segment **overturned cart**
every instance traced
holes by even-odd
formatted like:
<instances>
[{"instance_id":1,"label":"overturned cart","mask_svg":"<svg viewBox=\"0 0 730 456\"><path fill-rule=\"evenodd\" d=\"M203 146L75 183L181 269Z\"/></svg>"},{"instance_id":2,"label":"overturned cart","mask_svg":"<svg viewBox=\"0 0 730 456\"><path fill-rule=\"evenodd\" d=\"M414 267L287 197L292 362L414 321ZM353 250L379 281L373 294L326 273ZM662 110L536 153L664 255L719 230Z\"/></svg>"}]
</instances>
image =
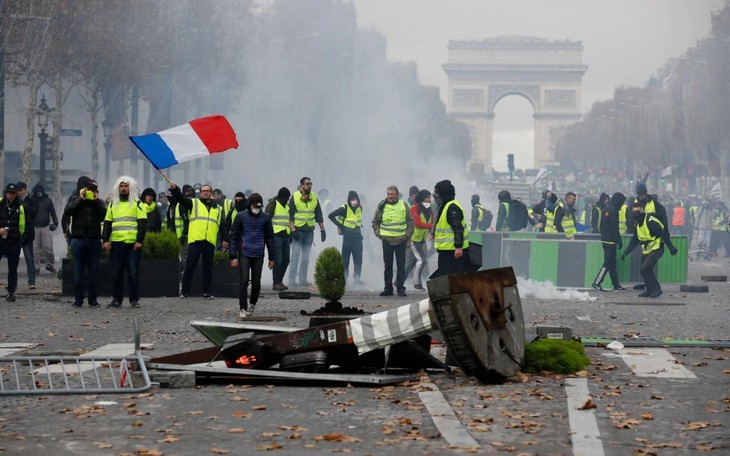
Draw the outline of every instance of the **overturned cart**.
<instances>
[{"instance_id":1,"label":"overturned cart","mask_svg":"<svg viewBox=\"0 0 730 456\"><path fill-rule=\"evenodd\" d=\"M221 324L214 327L216 336L211 336L211 325L196 328L219 345L214 358L224 360L228 371L245 372L259 377L268 375L277 377L326 374L335 365L339 373L361 373L390 367L415 369L434 367L448 367L428 354L432 331L438 331L447 346L447 357L467 374L486 382L498 381L515 374L520 368L524 356L525 334L523 317L517 284L512 268L498 269L449 275L427 281L429 299L364 317L313 326L305 329L267 328ZM176 362L201 362L202 358L193 361L188 353L152 360L151 368L173 369ZM202 357L209 356L214 351L208 351Z\"/></svg>"}]
</instances>

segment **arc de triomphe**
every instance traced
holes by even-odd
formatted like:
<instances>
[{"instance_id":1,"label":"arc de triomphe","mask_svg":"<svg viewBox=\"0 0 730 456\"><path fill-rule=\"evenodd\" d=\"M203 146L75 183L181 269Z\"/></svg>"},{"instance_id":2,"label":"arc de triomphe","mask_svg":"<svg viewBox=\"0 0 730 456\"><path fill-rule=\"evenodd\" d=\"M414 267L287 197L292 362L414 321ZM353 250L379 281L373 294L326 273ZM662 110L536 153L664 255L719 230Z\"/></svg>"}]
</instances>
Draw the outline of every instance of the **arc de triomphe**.
<instances>
[{"instance_id":1,"label":"arc de triomphe","mask_svg":"<svg viewBox=\"0 0 730 456\"><path fill-rule=\"evenodd\" d=\"M581 79L588 67L582 63L582 43L578 41L549 41L540 38L521 36L505 36L485 39L481 41L451 41L448 46L448 62L442 66L448 77L447 110L450 116L468 125L472 136L472 153L466 169L470 174L479 176L492 170L492 143L494 108L501 98L511 95L518 95L527 99L533 107L535 123L535 166L555 165L554 146L550 136L552 128L568 125L580 119L581 93Z\"/></svg>"}]
</instances>

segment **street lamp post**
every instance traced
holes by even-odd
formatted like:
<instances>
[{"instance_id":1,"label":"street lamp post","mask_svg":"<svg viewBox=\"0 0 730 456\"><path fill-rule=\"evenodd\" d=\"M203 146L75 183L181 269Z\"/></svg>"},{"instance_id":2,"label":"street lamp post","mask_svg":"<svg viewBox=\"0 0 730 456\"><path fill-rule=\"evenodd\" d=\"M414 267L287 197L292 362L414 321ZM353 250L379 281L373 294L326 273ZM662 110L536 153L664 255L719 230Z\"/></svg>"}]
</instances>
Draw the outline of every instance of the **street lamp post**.
<instances>
[{"instance_id":1,"label":"street lamp post","mask_svg":"<svg viewBox=\"0 0 730 456\"><path fill-rule=\"evenodd\" d=\"M110 176L111 154L111 142L112 130L113 126L111 122L105 120L102 122L102 126L104 135L104 146L105 152L104 167L105 185L108 186L110 185Z\"/></svg>"},{"instance_id":2,"label":"street lamp post","mask_svg":"<svg viewBox=\"0 0 730 456\"><path fill-rule=\"evenodd\" d=\"M52 144L49 140L49 136L46 132L46 127L48 126L50 115L54 109L49 107L44 94L43 93L42 98L37 110L38 125L40 129L38 135L40 142L40 148L39 161L40 165L39 170L39 181L42 186L46 187L46 160L51 159L52 157Z\"/></svg>"}]
</instances>

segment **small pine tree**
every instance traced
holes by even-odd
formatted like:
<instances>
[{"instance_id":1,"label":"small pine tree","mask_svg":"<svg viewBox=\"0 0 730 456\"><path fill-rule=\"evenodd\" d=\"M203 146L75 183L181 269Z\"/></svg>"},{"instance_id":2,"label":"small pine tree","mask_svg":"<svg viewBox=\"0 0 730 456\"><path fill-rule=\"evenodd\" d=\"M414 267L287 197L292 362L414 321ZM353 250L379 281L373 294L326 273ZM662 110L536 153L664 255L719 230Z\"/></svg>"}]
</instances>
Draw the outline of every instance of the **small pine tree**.
<instances>
[{"instance_id":1,"label":"small pine tree","mask_svg":"<svg viewBox=\"0 0 730 456\"><path fill-rule=\"evenodd\" d=\"M346 288L344 274L344 267L341 254L337 248L333 247L328 247L322 251L317 259L314 276L315 283L322 297L330 302L337 302L344 294Z\"/></svg>"}]
</instances>

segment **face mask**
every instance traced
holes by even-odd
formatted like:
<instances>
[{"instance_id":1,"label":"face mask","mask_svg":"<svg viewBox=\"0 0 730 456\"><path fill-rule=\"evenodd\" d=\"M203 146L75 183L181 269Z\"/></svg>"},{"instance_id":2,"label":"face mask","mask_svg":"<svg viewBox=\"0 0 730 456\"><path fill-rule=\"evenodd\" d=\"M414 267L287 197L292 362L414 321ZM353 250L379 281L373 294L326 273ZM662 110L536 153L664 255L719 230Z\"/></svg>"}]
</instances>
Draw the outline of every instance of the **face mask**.
<instances>
[{"instance_id":1,"label":"face mask","mask_svg":"<svg viewBox=\"0 0 730 456\"><path fill-rule=\"evenodd\" d=\"M88 190L88 191L85 192L85 199L89 200L93 200L95 199L94 196L95 196L93 191Z\"/></svg>"},{"instance_id":2,"label":"face mask","mask_svg":"<svg viewBox=\"0 0 730 456\"><path fill-rule=\"evenodd\" d=\"M422 203L424 207L428 209L429 208L431 207L431 203L429 202L424 202Z\"/></svg>"},{"instance_id":3,"label":"face mask","mask_svg":"<svg viewBox=\"0 0 730 456\"><path fill-rule=\"evenodd\" d=\"M350 200L350 205L353 206L357 206L358 204L358 200L356 199L352 199L354 200Z\"/></svg>"},{"instance_id":4,"label":"face mask","mask_svg":"<svg viewBox=\"0 0 730 456\"><path fill-rule=\"evenodd\" d=\"M255 215L259 214L261 212L261 208L251 208L251 212Z\"/></svg>"}]
</instances>

